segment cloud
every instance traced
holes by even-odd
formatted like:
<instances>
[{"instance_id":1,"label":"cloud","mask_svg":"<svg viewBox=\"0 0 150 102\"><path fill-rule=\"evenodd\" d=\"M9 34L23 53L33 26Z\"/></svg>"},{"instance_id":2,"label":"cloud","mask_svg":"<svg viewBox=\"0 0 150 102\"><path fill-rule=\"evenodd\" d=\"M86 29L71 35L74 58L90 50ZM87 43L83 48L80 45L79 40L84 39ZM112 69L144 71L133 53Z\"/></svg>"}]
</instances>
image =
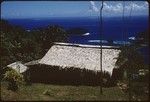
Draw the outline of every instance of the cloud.
<instances>
[{"instance_id":1,"label":"cloud","mask_svg":"<svg viewBox=\"0 0 150 102\"><path fill-rule=\"evenodd\" d=\"M99 10L96 5L94 1L90 1L90 11L98 12Z\"/></svg>"},{"instance_id":2,"label":"cloud","mask_svg":"<svg viewBox=\"0 0 150 102\"><path fill-rule=\"evenodd\" d=\"M148 8L148 7L147 3L143 2L142 4L138 3L134 2L136 3L132 2L125 2L125 9L124 7L125 12L129 12L131 10L131 6L133 10L136 11L142 11ZM104 11L110 11L108 12L118 13L123 12L123 3L116 3L112 5L111 3L107 2L108 3L104 2Z\"/></svg>"},{"instance_id":3,"label":"cloud","mask_svg":"<svg viewBox=\"0 0 150 102\"><path fill-rule=\"evenodd\" d=\"M114 12L112 13L117 12L121 12L123 5L121 3L117 3L117 5L112 5L109 3L104 2L104 11L110 12Z\"/></svg>"},{"instance_id":4,"label":"cloud","mask_svg":"<svg viewBox=\"0 0 150 102\"><path fill-rule=\"evenodd\" d=\"M139 1L135 2L131 1L126 1L125 4L125 9L124 7L125 13L129 13L131 9L131 6L134 13L135 14L142 13L146 10L148 10L148 3L144 1ZM123 2L116 2L108 1L104 1L104 5L103 8L104 14L112 14L110 15L117 14L121 14L123 11ZM96 6L96 3L94 1L90 1L90 11L97 13L99 13L97 12L101 9L100 8L101 5Z\"/></svg>"}]
</instances>

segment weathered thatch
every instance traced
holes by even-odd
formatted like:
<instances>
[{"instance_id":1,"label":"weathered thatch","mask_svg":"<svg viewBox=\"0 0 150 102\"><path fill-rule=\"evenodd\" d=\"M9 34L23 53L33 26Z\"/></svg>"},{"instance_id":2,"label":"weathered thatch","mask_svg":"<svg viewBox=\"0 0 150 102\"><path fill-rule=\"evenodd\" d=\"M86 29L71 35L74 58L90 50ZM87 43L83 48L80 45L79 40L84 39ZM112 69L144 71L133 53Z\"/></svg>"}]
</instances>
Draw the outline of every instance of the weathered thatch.
<instances>
[{"instance_id":1,"label":"weathered thatch","mask_svg":"<svg viewBox=\"0 0 150 102\"><path fill-rule=\"evenodd\" d=\"M101 65L100 56L100 46L86 45L71 44L65 43L55 43L46 54L39 62L41 64L55 66L59 66L63 68L70 67L75 67L79 68L84 69L84 68L89 70L98 71L100 70L100 63ZM117 58L120 51L117 47L109 46L103 46L102 49L102 65L103 71L106 71L112 74L113 69L117 60L116 58Z\"/></svg>"},{"instance_id":2,"label":"weathered thatch","mask_svg":"<svg viewBox=\"0 0 150 102\"><path fill-rule=\"evenodd\" d=\"M21 73L25 72L28 68L28 67L24 65L19 61L17 62L15 62L6 66L9 68L11 68L15 70L20 73Z\"/></svg>"},{"instance_id":3,"label":"weathered thatch","mask_svg":"<svg viewBox=\"0 0 150 102\"><path fill-rule=\"evenodd\" d=\"M38 62L42 59L37 59L39 60L35 60L25 63L24 65L28 66L32 65L36 65L40 63Z\"/></svg>"}]
</instances>

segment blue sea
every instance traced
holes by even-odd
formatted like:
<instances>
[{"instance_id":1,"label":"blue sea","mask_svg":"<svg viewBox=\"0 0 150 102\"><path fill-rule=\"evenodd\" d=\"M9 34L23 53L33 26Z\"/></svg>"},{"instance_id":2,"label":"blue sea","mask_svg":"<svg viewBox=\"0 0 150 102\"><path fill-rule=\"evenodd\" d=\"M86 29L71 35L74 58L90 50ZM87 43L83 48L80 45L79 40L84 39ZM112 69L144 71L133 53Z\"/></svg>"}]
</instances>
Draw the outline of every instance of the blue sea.
<instances>
[{"instance_id":1,"label":"blue sea","mask_svg":"<svg viewBox=\"0 0 150 102\"><path fill-rule=\"evenodd\" d=\"M105 45L109 45L108 41L113 41L114 46L115 45L122 44L130 44L130 39L128 38L132 38L136 37L139 32L146 31L148 28L148 20L149 20L147 16L132 16L131 18L127 17L124 20L120 17L104 17L103 20L103 25L100 25L100 20L98 17L92 18L85 17L79 18L80 17L73 18L75 17L65 18L58 17L56 18L44 18L20 19L10 19L8 20L11 24L16 25L22 26L24 28L29 31L30 30L42 27L45 27L49 25L57 25L61 26L66 30L74 28L82 28L88 30L83 34L82 34L79 36L78 34L70 35L69 38L69 42L71 43L88 44L95 45L99 45L101 41L102 42L101 44ZM145 54L144 57L146 56L149 51L150 50L144 50ZM100 32L101 27L102 29L102 33Z\"/></svg>"},{"instance_id":2,"label":"blue sea","mask_svg":"<svg viewBox=\"0 0 150 102\"><path fill-rule=\"evenodd\" d=\"M63 27L63 28L67 30L73 28L82 28L87 30L86 34L80 35L82 36L77 36L73 35L69 37L69 42L75 43L90 44L98 44L101 42L98 40L103 40L103 44L107 44L107 40L113 40L115 45L115 43L119 43L118 44L124 41L128 41L129 39L127 38L131 37L135 37L136 36L138 32L140 32L144 31L148 29L148 17L143 17L145 16L135 17L137 16L130 18L130 20L127 16L124 21L123 21L121 17L107 17L103 18L102 33L100 33L100 29L101 27L99 18L83 18L85 17L79 18L44 18L34 19L36 18L30 19L9 19L10 23L16 25L22 26L23 27L27 30L30 30L41 27L45 27L49 25L59 25Z\"/></svg>"}]
</instances>

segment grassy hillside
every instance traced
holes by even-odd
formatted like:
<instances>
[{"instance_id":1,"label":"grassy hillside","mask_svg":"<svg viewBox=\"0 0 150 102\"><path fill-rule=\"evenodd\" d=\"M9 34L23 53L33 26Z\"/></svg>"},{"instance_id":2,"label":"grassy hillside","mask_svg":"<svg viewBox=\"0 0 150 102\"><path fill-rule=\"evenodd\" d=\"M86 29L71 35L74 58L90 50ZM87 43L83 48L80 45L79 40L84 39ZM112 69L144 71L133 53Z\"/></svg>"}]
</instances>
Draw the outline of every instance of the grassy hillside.
<instances>
[{"instance_id":1,"label":"grassy hillside","mask_svg":"<svg viewBox=\"0 0 150 102\"><path fill-rule=\"evenodd\" d=\"M20 90L16 91L18 92L12 92L14 91L7 90L7 84L3 82L2 84L1 82L1 99L6 101L7 100L17 101L26 100L38 101L43 100L94 100L127 100L128 98L128 96L121 91L118 87L104 88L103 89L103 95L100 94L100 87L84 86L67 86L55 85L37 84L33 84L30 86L21 86Z\"/></svg>"}]
</instances>

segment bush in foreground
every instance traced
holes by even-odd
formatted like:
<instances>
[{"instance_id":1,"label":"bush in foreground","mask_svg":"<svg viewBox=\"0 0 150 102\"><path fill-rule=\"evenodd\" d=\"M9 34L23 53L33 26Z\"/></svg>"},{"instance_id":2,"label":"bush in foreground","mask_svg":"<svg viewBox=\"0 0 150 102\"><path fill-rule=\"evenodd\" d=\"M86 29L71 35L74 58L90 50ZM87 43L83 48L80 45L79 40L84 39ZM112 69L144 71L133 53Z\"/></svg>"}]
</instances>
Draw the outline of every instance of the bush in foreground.
<instances>
[{"instance_id":1,"label":"bush in foreground","mask_svg":"<svg viewBox=\"0 0 150 102\"><path fill-rule=\"evenodd\" d=\"M24 80L23 75L22 75L13 69L6 71L6 73L4 75L4 80L8 81L8 89L13 91L17 91L19 87L20 84L23 84Z\"/></svg>"}]
</instances>

